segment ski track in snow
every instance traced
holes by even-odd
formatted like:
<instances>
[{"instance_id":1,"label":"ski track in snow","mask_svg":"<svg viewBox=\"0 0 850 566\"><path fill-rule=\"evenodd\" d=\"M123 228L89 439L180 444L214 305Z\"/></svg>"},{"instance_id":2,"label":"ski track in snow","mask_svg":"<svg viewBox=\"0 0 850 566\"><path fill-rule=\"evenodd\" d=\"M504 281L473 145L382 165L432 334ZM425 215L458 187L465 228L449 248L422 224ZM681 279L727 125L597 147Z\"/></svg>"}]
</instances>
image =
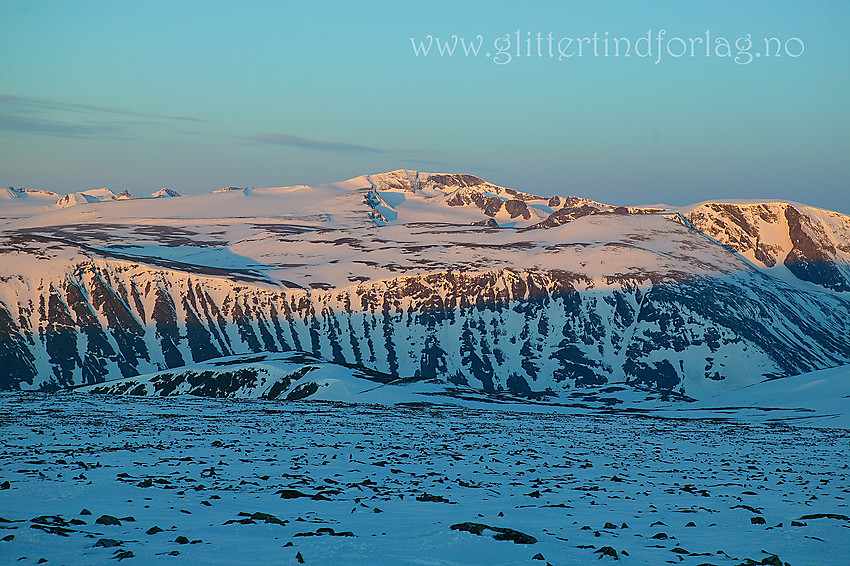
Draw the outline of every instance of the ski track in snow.
<instances>
[{"instance_id":1,"label":"ski track in snow","mask_svg":"<svg viewBox=\"0 0 850 566\"><path fill-rule=\"evenodd\" d=\"M846 564L850 551L850 483L850 431L839 429L800 428L770 421L753 424L705 418L682 419L653 415L539 413L413 403L392 406L221 400L184 397L146 398L73 394L9 393L0 397L0 563L90 564L172 562L184 564L296 564L299 553L306 564L576 564L612 562L612 550L623 564L733 565L777 557L790 564ZM522 532L538 541L528 545L492 538L499 532L462 522ZM121 524L98 524L104 514L117 518ZM507 530L508 539L529 540ZM824 513L834 517L803 518Z\"/></svg>"}]
</instances>

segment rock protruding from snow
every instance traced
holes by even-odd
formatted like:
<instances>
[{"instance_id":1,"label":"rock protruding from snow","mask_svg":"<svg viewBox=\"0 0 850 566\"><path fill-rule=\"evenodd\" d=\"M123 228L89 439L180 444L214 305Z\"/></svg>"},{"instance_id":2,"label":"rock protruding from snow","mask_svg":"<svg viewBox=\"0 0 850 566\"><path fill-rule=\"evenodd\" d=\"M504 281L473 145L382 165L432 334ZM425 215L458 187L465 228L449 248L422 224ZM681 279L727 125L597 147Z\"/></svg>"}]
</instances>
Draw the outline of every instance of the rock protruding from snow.
<instances>
[{"instance_id":1,"label":"rock protruding from snow","mask_svg":"<svg viewBox=\"0 0 850 566\"><path fill-rule=\"evenodd\" d=\"M108 188L102 188L100 189L94 189L72 193L66 195L58 199L55 203L56 208L65 208L78 205L95 203L114 200L129 200L133 199L132 195L126 190L117 194Z\"/></svg>"},{"instance_id":2,"label":"rock protruding from snow","mask_svg":"<svg viewBox=\"0 0 850 566\"><path fill-rule=\"evenodd\" d=\"M22 188L17 189L11 186L1 189L0 189L0 199L6 199L11 200L24 199L33 200L31 199L42 200L46 200L55 199L61 195L53 192L38 189Z\"/></svg>"},{"instance_id":3,"label":"rock protruding from snow","mask_svg":"<svg viewBox=\"0 0 850 566\"><path fill-rule=\"evenodd\" d=\"M264 353L227 357L175 369L106 382L102 384L84 387L80 391L93 393L158 396L185 395L219 398L252 398L293 401L308 399L349 402L369 402L390 403L416 401L413 390L424 393L444 390L440 383L424 383L422 379L401 380L386 374L336 364L305 352L290 351L283 353Z\"/></svg>"},{"instance_id":4,"label":"rock protruding from snow","mask_svg":"<svg viewBox=\"0 0 850 566\"><path fill-rule=\"evenodd\" d=\"M750 203L746 204L715 202L708 202L683 214L693 227L733 249L758 266L774 271L784 272L798 279L836 291L850 292L850 217L835 212L784 202Z\"/></svg>"},{"instance_id":5,"label":"rock protruding from snow","mask_svg":"<svg viewBox=\"0 0 850 566\"><path fill-rule=\"evenodd\" d=\"M151 198L159 198L180 197L180 193L170 188L163 188L151 194Z\"/></svg>"},{"instance_id":6,"label":"rock protruding from snow","mask_svg":"<svg viewBox=\"0 0 850 566\"><path fill-rule=\"evenodd\" d=\"M850 218L791 203L707 204L681 209L612 206L579 197L540 196L494 185L472 175L427 173L402 170L322 185L234 190L174 199L165 206L155 199L54 210L22 219L20 198L4 200L0 209L9 226L0 233L0 259L6 269L0 287L0 389L54 389L163 370L247 352L302 350L341 365L351 364L398 376L437 378L489 392L558 392L617 383L702 398L761 380L850 363L850 295L847 291ZM104 189L76 194L85 201L121 196Z\"/></svg>"}]
</instances>

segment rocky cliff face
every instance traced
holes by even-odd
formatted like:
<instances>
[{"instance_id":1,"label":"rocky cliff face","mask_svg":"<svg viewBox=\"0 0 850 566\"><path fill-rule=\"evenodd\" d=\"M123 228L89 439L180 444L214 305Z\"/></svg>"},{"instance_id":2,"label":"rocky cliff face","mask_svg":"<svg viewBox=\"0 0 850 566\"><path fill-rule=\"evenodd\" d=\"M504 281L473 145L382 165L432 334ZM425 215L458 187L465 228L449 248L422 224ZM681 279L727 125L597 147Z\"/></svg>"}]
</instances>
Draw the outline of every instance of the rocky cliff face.
<instances>
[{"instance_id":1,"label":"rocky cliff face","mask_svg":"<svg viewBox=\"0 0 850 566\"><path fill-rule=\"evenodd\" d=\"M835 291L846 292L850 290L850 218L834 212L781 202L745 204L706 203L685 214L686 218L694 227L739 252L759 266L767 268L785 268L796 278Z\"/></svg>"},{"instance_id":2,"label":"rocky cliff face","mask_svg":"<svg viewBox=\"0 0 850 566\"><path fill-rule=\"evenodd\" d=\"M0 387L53 389L170 368L223 356L249 352L302 350L339 363L354 364L393 375L434 377L487 390L557 390L622 381L699 396L775 375L788 375L850 362L850 300L833 295L796 289L753 271L714 278L698 278L652 284L632 279L614 281L605 289L596 289L584 275L563 271L530 272L505 270L472 274L447 272L393 279L331 290L276 289L77 254L67 262L67 269L33 281L5 281L7 291L0 306L0 367L4 368Z\"/></svg>"},{"instance_id":3,"label":"rocky cliff face","mask_svg":"<svg viewBox=\"0 0 850 566\"><path fill-rule=\"evenodd\" d=\"M467 175L426 175L405 171L353 179L338 185L235 191L174 199L167 216L155 217L154 199L120 201L52 212L11 223L0 235L0 389L55 389L159 371L235 354L298 351L395 376L420 376L489 391L559 391L618 382L701 397L771 378L850 363L850 218L782 202L746 205L709 203L681 211L616 207L574 197L541 197L499 187ZM526 222L524 226L500 227L493 217ZM247 211L278 210L281 215L258 218Z\"/></svg>"}]
</instances>

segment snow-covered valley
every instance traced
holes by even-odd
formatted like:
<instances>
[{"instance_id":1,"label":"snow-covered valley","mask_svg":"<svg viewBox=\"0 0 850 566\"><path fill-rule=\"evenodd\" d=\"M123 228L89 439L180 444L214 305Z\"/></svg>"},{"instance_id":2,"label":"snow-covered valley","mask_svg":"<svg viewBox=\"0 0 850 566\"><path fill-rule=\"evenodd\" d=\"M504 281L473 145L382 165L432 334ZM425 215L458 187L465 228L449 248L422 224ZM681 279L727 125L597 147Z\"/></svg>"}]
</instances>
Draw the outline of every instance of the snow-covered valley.
<instances>
[{"instance_id":1,"label":"snow-covered valley","mask_svg":"<svg viewBox=\"0 0 850 566\"><path fill-rule=\"evenodd\" d=\"M685 418L678 414L554 411L536 407L480 408L471 403L436 404L425 402L384 405L213 399L186 397L148 398L60 393L4 393L0 400L0 563L86 564L171 562L185 564L299 564L410 564L578 564L618 561L625 564L845 564L850 551L850 438L846 429L800 427L792 420L736 418L731 412Z\"/></svg>"},{"instance_id":2,"label":"snow-covered valley","mask_svg":"<svg viewBox=\"0 0 850 566\"><path fill-rule=\"evenodd\" d=\"M0 562L66 564L138 563L225 564L572 564L595 563L752 565L846 564L850 549L850 217L790 202L706 202L686 207L609 205L574 196L540 196L500 187L473 176L400 170L326 185L259 189L228 187L206 195L182 196L166 188L143 200L102 188L63 196L45 191L8 188L0 201Z\"/></svg>"}]
</instances>

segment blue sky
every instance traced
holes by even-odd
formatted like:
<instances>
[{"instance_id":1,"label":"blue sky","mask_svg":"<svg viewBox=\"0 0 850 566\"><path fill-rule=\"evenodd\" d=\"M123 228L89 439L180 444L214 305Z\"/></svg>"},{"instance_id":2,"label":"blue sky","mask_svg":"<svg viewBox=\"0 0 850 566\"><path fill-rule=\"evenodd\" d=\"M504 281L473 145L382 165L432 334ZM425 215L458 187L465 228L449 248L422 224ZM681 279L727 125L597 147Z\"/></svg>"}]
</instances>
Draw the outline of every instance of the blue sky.
<instances>
[{"instance_id":1,"label":"blue sky","mask_svg":"<svg viewBox=\"0 0 850 566\"><path fill-rule=\"evenodd\" d=\"M782 2L645 2L622 8L622 2L430 3L411 7L394 1L357 6L333 3L235 2L9 2L0 3L0 184L66 192L105 186L142 196L166 185L188 195L226 186L269 186L325 182L398 168L472 173L503 185L541 194L575 194L613 203L689 203L712 198L785 198L850 213L850 43L845 39L850 7L846 1ZM591 57L588 43L581 58L548 57L544 38L542 57L537 57L536 33L559 39L589 37L656 38L665 29L660 63L655 42L653 57ZM483 44L479 56L414 55L410 39L426 40L428 34L445 40L454 35ZM704 44L695 43L695 56L671 57L691 38L704 38L707 29L714 48L719 37L732 43L731 56L704 56ZM494 64L495 40L509 36L513 54L519 30L522 54L503 65ZM765 37L778 37L794 56L763 57ZM750 33L752 62L737 65L734 41ZM531 32L532 57L524 50Z\"/></svg>"}]
</instances>

